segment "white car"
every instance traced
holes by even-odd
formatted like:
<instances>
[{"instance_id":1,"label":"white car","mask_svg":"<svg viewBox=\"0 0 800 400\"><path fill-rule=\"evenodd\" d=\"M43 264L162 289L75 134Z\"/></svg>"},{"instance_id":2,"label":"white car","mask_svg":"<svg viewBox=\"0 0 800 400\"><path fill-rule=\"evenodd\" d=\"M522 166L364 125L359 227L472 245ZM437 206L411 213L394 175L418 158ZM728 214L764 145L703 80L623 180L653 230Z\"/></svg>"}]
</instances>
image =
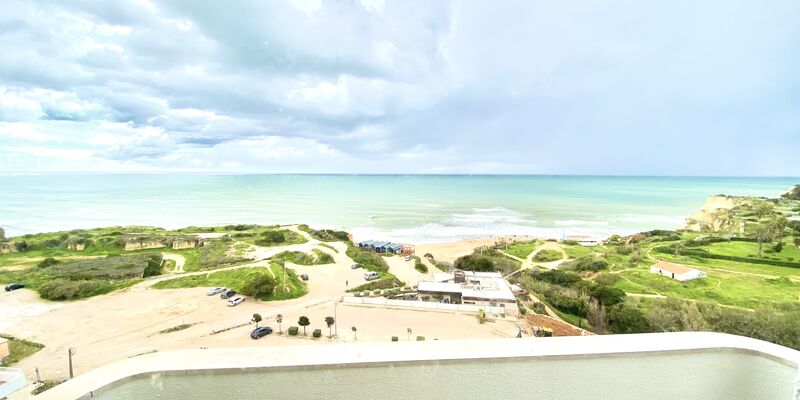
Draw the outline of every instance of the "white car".
<instances>
[{"instance_id":1,"label":"white car","mask_svg":"<svg viewBox=\"0 0 800 400\"><path fill-rule=\"evenodd\" d=\"M408 256L405 256L405 261L410 261L414 258L410 255L406 255Z\"/></svg>"},{"instance_id":2,"label":"white car","mask_svg":"<svg viewBox=\"0 0 800 400\"><path fill-rule=\"evenodd\" d=\"M245 297L240 296L236 296L236 297L229 299L227 304L229 307L233 307L241 303L245 300Z\"/></svg>"},{"instance_id":3,"label":"white car","mask_svg":"<svg viewBox=\"0 0 800 400\"><path fill-rule=\"evenodd\" d=\"M364 273L364 279L368 281L369 281L381 278L380 277L378 273L373 271L369 271Z\"/></svg>"},{"instance_id":4,"label":"white car","mask_svg":"<svg viewBox=\"0 0 800 400\"><path fill-rule=\"evenodd\" d=\"M214 295L222 292L226 290L225 289L224 287L213 287L208 290L207 293L208 296L212 296Z\"/></svg>"}]
</instances>

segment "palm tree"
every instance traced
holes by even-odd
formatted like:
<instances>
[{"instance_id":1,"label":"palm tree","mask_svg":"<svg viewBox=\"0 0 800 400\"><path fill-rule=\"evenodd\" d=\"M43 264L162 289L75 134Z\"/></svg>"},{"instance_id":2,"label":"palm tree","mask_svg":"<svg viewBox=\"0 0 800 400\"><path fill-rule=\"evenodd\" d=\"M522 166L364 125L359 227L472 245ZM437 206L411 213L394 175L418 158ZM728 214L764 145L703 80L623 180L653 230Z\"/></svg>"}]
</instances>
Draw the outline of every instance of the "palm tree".
<instances>
[{"instance_id":1,"label":"palm tree","mask_svg":"<svg viewBox=\"0 0 800 400\"><path fill-rule=\"evenodd\" d=\"M351 329L354 333L354 340L358 341L357 340L357 328L354 326L352 326Z\"/></svg>"}]
</instances>

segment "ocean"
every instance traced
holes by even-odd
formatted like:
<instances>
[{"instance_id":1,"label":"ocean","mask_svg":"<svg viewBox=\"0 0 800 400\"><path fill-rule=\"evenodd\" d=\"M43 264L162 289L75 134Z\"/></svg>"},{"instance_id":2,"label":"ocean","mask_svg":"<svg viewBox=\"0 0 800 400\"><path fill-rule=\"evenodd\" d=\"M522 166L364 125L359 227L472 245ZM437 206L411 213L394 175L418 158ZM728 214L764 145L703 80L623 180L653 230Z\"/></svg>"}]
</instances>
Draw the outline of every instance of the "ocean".
<instances>
[{"instance_id":1,"label":"ocean","mask_svg":"<svg viewBox=\"0 0 800 400\"><path fill-rule=\"evenodd\" d=\"M8 235L119 225L148 225L173 228L195 225L215 225L241 223L274 224L307 223L314 227L325 227L349 230L358 239L388 240L414 243L441 242L478 237L518 235L564 238L583 236L603 238L615 233L624 234L653 229L674 229L682 226L685 217L697 211L709 195L724 194L776 197L799 182L799 178L658 177L578 176L400 175L223 175L189 174L32 174L28 175L0 175L0 224Z\"/></svg>"}]
</instances>

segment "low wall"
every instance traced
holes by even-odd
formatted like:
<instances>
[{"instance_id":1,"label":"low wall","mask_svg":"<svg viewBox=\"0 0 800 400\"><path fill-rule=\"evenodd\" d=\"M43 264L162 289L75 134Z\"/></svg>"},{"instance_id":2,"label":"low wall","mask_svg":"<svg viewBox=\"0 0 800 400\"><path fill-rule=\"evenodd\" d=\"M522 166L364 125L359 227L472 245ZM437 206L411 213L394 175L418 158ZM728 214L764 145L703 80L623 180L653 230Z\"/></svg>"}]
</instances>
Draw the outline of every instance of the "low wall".
<instances>
[{"instance_id":1,"label":"low wall","mask_svg":"<svg viewBox=\"0 0 800 400\"><path fill-rule=\"evenodd\" d=\"M262 346L239 348L195 349L152 353L125 359L85 373L37 396L38 400L163 398L168 399L225 398L308 398L353 399L363 397L378 397L383 399L472 398L531 398L568 400L603 399L628 400L652 399L715 400L797 400L800 388L796 384L800 352L754 339L724 334L683 332L674 333L572 337L384 342L294 346Z\"/></svg>"},{"instance_id":2,"label":"low wall","mask_svg":"<svg viewBox=\"0 0 800 400\"><path fill-rule=\"evenodd\" d=\"M435 302L400 300L381 298L351 297L343 297L342 302L346 304L359 304L400 308L408 308L424 310L449 311L455 312L472 313L476 314L481 310L488 314L511 314L512 310L508 310L504 307L500 306L486 306L463 304L450 304ZM513 312L518 311L514 308Z\"/></svg>"}]
</instances>

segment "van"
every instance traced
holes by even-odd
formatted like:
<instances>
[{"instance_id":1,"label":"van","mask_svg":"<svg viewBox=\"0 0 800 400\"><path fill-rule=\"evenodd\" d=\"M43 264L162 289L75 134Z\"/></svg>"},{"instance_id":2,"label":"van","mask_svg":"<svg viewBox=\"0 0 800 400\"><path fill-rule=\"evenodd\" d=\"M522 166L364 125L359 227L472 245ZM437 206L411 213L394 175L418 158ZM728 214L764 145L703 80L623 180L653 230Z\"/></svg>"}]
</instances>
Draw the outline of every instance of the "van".
<instances>
[{"instance_id":1,"label":"van","mask_svg":"<svg viewBox=\"0 0 800 400\"><path fill-rule=\"evenodd\" d=\"M379 274L377 272L371 271L369 271L364 273L364 279L368 281L377 279L379 278Z\"/></svg>"}]
</instances>

